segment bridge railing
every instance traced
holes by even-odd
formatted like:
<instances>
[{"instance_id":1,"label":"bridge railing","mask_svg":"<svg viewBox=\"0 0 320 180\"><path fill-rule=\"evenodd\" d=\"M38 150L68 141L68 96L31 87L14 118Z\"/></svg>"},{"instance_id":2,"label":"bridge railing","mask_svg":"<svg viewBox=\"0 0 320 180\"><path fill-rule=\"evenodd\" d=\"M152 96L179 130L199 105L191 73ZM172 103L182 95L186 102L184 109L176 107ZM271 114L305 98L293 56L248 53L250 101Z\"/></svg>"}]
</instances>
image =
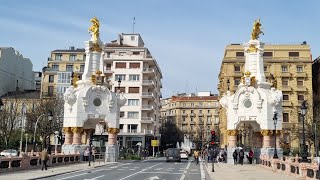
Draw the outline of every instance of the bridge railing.
<instances>
[{"instance_id":1,"label":"bridge railing","mask_svg":"<svg viewBox=\"0 0 320 180\"><path fill-rule=\"evenodd\" d=\"M25 154L21 157L1 157L0 160L0 173L3 172L13 171L24 170L29 169L40 168L41 164L41 157L38 153L36 156L29 156ZM47 161L47 165L52 166L62 165L67 164L79 163L80 161L80 154L56 154L54 155L49 155L49 160Z\"/></svg>"},{"instance_id":2,"label":"bridge railing","mask_svg":"<svg viewBox=\"0 0 320 180\"><path fill-rule=\"evenodd\" d=\"M273 157L265 155L261 155L260 158L261 162L261 166L270 169L275 172L283 173L287 175L292 176L298 177L301 179L319 179L320 176L319 171L319 165L315 162L313 157L308 157L309 163L302 163L301 161L301 157L295 156L297 157L285 157L282 159L273 159Z\"/></svg>"}]
</instances>

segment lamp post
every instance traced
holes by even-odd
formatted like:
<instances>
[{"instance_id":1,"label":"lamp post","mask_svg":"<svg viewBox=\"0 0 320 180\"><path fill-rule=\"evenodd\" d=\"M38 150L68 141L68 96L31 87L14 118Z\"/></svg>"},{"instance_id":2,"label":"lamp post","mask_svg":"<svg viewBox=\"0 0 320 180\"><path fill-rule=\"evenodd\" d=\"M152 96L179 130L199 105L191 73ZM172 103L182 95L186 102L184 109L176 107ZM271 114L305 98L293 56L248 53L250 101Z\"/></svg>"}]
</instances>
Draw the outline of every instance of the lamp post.
<instances>
[{"instance_id":1,"label":"lamp post","mask_svg":"<svg viewBox=\"0 0 320 180\"><path fill-rule=\"evenodd\" d=\"M22 147L23 135L25 120L26 106L24 102L22 105L22 110L21 125L21 129L20 144L20 156L22 156Z\"/></svg>"},{"instance_id":2,"label":"lamp post","mask_svg":"<svg viewBox=\"0 0 320 180\"><path fill-rule=\"evenodd\" d=\"M25 141L25 154L27 154L27 148L28 138L28 134L26 132L25 136L26 140Z\"/></svg>"},{"instance_id":3,"label":"lamp post","mask_svg":"<svg viewBox=\"0 0 320 180\"><path fill-rule=\"evenodd\" d=\"M48 114L43 114L38 117L36 122L35 125L34 133L33 138L33 152L35 149L35 143L36 133L38 121L44 116L47 115L48 116L48 120L51 121L53 119L53 115L51 111L48 111Z\"/></svg>"},{"instance_id":4,"label":"lamp post","mask_svg":"<svg viewBox=\"0 0 320 180\"><path fill-rule=\"evenodd\" d=\"M119 76L118 81L118 90L120 91L121 80Z\"/></svg>"},{"instance_id":5,"label":"lamp post","mask_svg":"<svg viewBox=\"0 0 320 180\"><path fill-rule=\"evenodd\" d=\"M305 135L305 126L304 124L306 112L307 110L306 101L303 101L301 107L300 106L302 118L303 124L303 142L302 157L302 162L308 162L307 155L306 143L305 140L306 142Z\"/></svg>"},{"instance_id":6,"label":"lamp post","mask_svg":"<svg viewBox=\"0 0 320 180\"><path fill-rule=\"evenodd\" d=\"M273 159L278 159L277 151L276 142L276 132L277 118L277 112L274 112L274 118L273 116L274 126L274 134L273 132L274 136L274 147L275 147Z\"/></svg>"}]
</instances>

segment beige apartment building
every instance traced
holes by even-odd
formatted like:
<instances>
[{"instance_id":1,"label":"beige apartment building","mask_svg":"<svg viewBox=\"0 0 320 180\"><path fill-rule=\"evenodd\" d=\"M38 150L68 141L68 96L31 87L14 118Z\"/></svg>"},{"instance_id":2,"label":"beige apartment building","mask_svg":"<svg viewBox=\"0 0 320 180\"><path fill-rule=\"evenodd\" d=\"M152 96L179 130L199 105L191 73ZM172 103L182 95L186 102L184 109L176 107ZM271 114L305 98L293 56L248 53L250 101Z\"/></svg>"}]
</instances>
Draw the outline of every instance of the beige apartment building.
<instances>
[{"instance_id":1,"label":"beige apartment building","mask_svg":"<svg viewBox=\"0 0 320 180\"><path fill-rule=\"evenodd\" d=\"M196 143L196 147L200 141L204 145L210 140L211 136L210 137L211 130L218 130L218 126L214 127L219 124L219 116L218 114L220 106L218 100L218 96L209 92L200 92L196 94L179 94L166 99L162 99L161 102L162 106L161 111L161 120L163 125L165 121L171 120L175 122L179 130L180 130L185 134L190 135L190 142Z\"/></svg>"},{"instance_id":2,"label":"beige apartment building","mask_svg":"<svg viewBox=\"0 0 320 180\"><path fill-rule=\"evenodd\" d=\"M276 81L277 89L282 90L283 96L283 122L282 126L283 128L281 142L292 147L299 147L299 145L302 141L299 134L299 130L302 124L299 120L301 103L306 100L308 104L308 112L305 118L308 123L312 122L313 118L312 107L313 102L312 85L312 60L310 47L305 41L301 44L291 44L265 45L263 57L264 59L264 70L267 81L272 82ZM225 94L228 89L230 90L232 95L235 92L243 76L245 59L244 54L244 47L239 44L231 44L226 47L223 60L220 68L218 89L219 91L219 99ZM220 122L219 126L221 133L221 147L225 147L227 144L227 133L226 129L227 125L226 118L226 113L224 109L220 107Z\"/></svg>"}]
</instances>

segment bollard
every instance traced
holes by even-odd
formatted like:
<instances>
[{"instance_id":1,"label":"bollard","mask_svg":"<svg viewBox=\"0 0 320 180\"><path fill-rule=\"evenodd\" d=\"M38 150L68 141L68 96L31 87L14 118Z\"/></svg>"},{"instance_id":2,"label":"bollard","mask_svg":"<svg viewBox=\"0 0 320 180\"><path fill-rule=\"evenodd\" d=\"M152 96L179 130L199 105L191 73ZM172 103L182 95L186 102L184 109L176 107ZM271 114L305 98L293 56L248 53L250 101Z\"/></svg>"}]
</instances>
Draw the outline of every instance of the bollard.
<instances>
[{"instance_id":1,"label":"bollard","mask_svg":"<svg viewBox=\"0 0 320 180\"><path fill-rule=\"evenodd\" d=\"M216 172L214 170L214 161L212 159L212 172Z\"/></svg>"}]
</instances>

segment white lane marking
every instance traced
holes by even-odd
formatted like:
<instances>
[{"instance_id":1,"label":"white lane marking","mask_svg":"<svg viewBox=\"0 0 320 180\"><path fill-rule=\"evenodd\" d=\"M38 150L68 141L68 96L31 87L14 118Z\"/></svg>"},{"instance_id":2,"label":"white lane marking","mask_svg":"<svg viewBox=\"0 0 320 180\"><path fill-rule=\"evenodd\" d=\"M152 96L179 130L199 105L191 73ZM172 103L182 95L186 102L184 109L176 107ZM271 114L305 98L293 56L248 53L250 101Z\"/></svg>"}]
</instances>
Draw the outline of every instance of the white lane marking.
<instances>
[{"instance_id":1,"label":"white lane marking","mask_svg":"<svg viewBox=\"0 0 320 180\"><path fill-rule=\"evenodd\" d=\"M140 172L140 174L168 174L168 172L160 172L156 171L158 172ZM170 174L182 175L181 174L183 173L178 173L170 172Z\"/></svg>"},{"instance_id":2,"label":"white lane marking","mask_svg":"<svg viewBox=\"0 0 320 180\"><path fill-rule=\"evenodd\" d=\"M191 162L189 162L181 177L180 180L184 180L185 177L187 173L187 171L189 168L191 164Z\"/></svg>"},{"instance_id":3,"label":"white lane marking","mask_svg":"<svg viewBox=\"0 0 320 180\"><path fill-rule=\"evenodd\" d=\"M102 171L107 169L99 169L91 172L97 172Z\"/></svg>"},{"instance_id":4,"label":"white lane marking","mask_svg":"<svg viewBox=\"0 0 320 180\"><path fill-rule=\"evenodd\" d=\"M58 180L70 179L71 178L84 175L89 174L87 173L81 173L83 174L78 174L76 175L63 178L57 179Z\"/></svg>"},{"instance_id":5,"label":"white lane marking","mask_svg":"<svg viewBox=\"0 0 320 180\"><path fill-rule=\"evenodd\" d=\"M137 170L135 169L128 169L131 170Z\"/></svg>"},{"instance_id":6,"label":"white lane marking","mask_svg":"<svg viewBox=\"0 0 320 180\"><path fill-rule=\"evenodd\" d=\"M158 163L158 164L151 166L147 168L143 169L140 171L132 174L123 178L122 178L118 180L123 180L135 175L140 173L144 171L152 168L161 164L163 163Z\"/></svg>"},{"instance_id":7,"label":"white lane marking","mask_svg":"<svg viewBox=\"0 0 320 180\"><path fill-rule=\"evenodd\" d=\"M205 180L205 174L203 166L203 162L200 162L200 170L201 176L201 180Z\"/></svg>"},{"instance_id":8,"label":"white lane marking","mask_svg":"<svg viewBox=\"0 0 320 180\"><path fill-rule=\"evenodd\" d=\"M106 175L103 175L89 179L83 179L86 180L95 180L101 177L105 176Z\"/></svg>"},{"instance_id":9,"label":"white lane marking","mask_svg":"<svg viewBox=\"0 0 320 180\"><path fill-rule=\"evenodd\" d=\"M156 170L160 170L164 168L155 168L157 169L153 169Z\"/></svg>"},{"instance_id":10,"label":"white lane marking","mask_svg":"<svg viewBox=\"0 0 320 180\"><path fill-rule=\"evenodd\" d=\"M158 176L154 176L147 179L150 180L155 180L160 178Z\"/></svg>"}]
</instances>

